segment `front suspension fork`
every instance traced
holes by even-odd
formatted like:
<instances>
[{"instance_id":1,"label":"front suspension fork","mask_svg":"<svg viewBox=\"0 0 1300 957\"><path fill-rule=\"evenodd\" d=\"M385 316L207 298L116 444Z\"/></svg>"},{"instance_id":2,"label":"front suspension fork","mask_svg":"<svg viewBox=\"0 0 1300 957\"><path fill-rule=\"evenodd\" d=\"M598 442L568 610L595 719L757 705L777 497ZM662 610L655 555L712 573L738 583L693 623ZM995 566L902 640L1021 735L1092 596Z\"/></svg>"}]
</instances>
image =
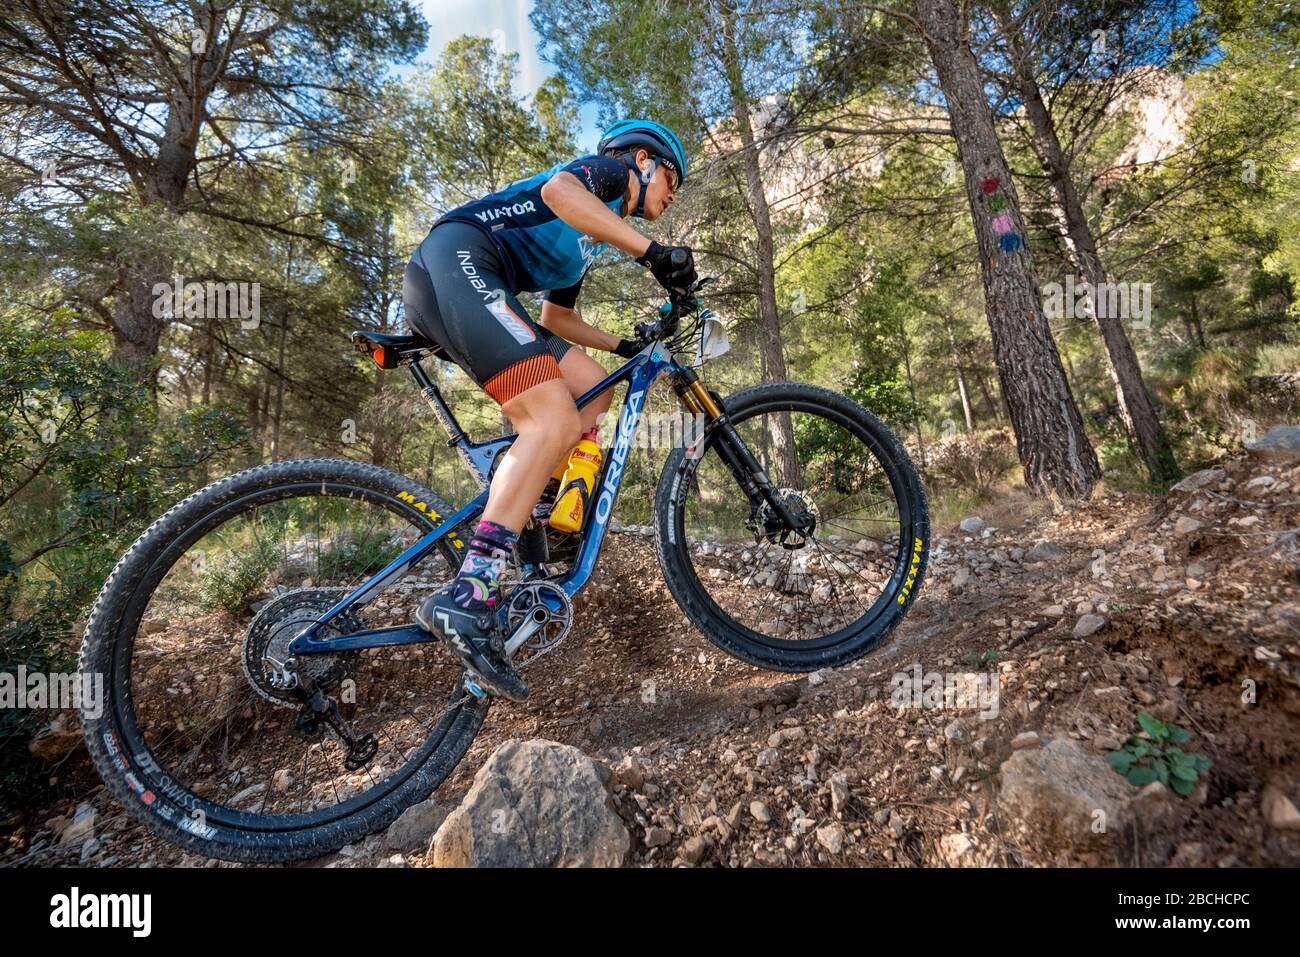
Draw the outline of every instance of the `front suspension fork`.
<instances>
[{"instance_id":1,"label":"front suspension fork","mask_svg":"<svg viewBox=\"0 0 1300 957\"><path fill-rule=\"evenodd\" d=\"M683 405L694 415L702 415L705 419L705 433L712 431L720 432L715 444L719 455L738 482L751 504L751 514L756 515L765 502L788 530L798 530L802 523L773 485L763 468L731 423L720 398L706 388L692 369L686 368L675 377L673 388ZM696 441L705 440L702 434Z\"/></svg>"}]
</instances>

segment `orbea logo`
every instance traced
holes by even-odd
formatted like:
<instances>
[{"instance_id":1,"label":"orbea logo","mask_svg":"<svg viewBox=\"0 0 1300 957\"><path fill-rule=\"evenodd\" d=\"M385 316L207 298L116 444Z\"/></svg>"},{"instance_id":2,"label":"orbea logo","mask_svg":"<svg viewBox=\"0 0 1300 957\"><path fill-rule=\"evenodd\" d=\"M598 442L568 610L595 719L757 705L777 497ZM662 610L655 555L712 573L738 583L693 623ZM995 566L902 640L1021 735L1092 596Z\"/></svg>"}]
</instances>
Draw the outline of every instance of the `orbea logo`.
<instances>
[{"instance_id":1,"label":"orbea logo","mask_svg":"<svg viewBox=\"0 0 1300 957\"><path fill-rule=\"evenodd\" d=\"M652 412L645 415L642 425L632 438L629 447L636 450L670 449L696 445L703 437L707 423L704 414L679 411L667 412ZM601 413L597 419L598 426L608 413Z\"/></svg>"},{"instance_id":2,"label":"orbea logo","mask_svg":"<svg viewBox=\"0 0 1300 957\"><path fill-rule=\"evenodd\" d=\"M980 673L923 672L919 661L909 671L895 673L891 678L890 706L897 709L920 708L935 710L978 711L981 719L995 719L999 712L999 680L996 672Z\"/></svg>"},{"instance_id":3,"label":"orbea logo","mask_svg":"<svg viewBox=\"0 0 1300 957\"><path fill-rule=\"evenodd\" d=\"M102 715L103 703L103 676L99 673L56 673L30 672L21 664L14 672L0 672L0 709L77 709L86 717L96 719Z\"/></svg>"},{"instance_id":4,"label":"orbea logo","mask_svg":"<svg viewBox=\"0 0 1300 957\"><path fill-rule=\"evenodd\" d=\"M151 290L155 298L152 311L154 318L240 319L243 330L256 329L260 322L260 282L184 282L182 276L175 274L171 285L164 283L156 283Z\"/></svg>"},{"instance_id":5,"label":"orbea logo","mask_svg":"<svg viewBox=\"0 0 1300 957\"><path fill-rule=\"evenodd\" d=\"M1050 319L1095 319L1099 318L1133 320L1134 329L1149 328L1151 317L1152 283L1146 283L1076 283L1074 275L1067 273L1064 285L1055 281L1042 286L1042 298L1045 315Z\"/></svg>"}]
</instances>

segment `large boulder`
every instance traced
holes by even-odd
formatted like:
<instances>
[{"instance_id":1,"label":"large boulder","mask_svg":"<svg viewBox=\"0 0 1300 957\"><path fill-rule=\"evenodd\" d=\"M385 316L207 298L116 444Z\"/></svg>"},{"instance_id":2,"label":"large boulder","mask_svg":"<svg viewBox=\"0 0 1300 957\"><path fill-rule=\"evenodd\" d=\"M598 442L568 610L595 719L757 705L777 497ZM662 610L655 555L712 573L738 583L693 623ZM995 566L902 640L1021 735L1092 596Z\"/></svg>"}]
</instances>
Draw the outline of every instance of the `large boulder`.
<instances>
[{"instance_id":1,"label":"large boulder","mask_svg":"<svg viewBox=\"0 0 1300 957\"><path fill-rule=\"evenodd\" d=\"M1001 787L998 802L999 812L1012 829L1023 834L1036 847L1049 852L1094 849L1119 842L1129 818L1129 803L1137 791L1109 765L1108 761L1067 737L1047 740L1042 747L1015 751L1001 767Z\"/></svg>"},{"instance_id":2,"label":"large boulder","mask_svg":"<svg viewBox=\"0 0 1300 957\"><path fill-rule=\"evenodd\" d=\"M1269 429L1265 434L1254 441L1246 444L1251 454L1264 461L1279 464L1286 464L1300 459L1300 425L1278 425Z\"/></svg>"},{"instance_id":3,"label":"large boulder","mask_svg":"<svg viewBox=\"0 0 1300 957\"><path fill-rule=\"evenodd\" d=\"M426 861L436 867L620 867L632 843L626 828L610 804L610 771L574 747L541 739L521 742L512 739L499 747L478 772L471 788L459 806L450 813L434 835Z\"/></svg>"}]
</instances>

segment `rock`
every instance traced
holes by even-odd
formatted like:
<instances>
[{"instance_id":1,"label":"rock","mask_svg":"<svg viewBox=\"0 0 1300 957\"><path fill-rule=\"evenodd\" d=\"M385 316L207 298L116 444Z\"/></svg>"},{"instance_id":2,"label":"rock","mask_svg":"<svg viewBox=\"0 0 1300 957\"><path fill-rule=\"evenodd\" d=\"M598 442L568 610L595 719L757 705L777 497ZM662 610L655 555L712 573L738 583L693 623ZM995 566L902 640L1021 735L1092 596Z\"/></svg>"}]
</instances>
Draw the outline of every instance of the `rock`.
<instances>
[{"instance_id":1,"label":"rock","mask_svg":"<svg viewBox=\"0 0 1300 957\"><path fill-rule=\"evenodd\" d=\"M749 807L750 813L757 822L764 824L770 823L772 819L771 813L767 805L761 801L755 800L750 803Z\"/></svg>"},{"instance_id":2,"label":"rock","mask_svg":"<svg viewBox=\"0 0 1300 957\"><path fill-rule=\"evenodd\" d=\"M1011 748L1016 751L1040 747L1042 743L1040 737L1036 731L1026 731L1014 736L1011 741Z\"/></svg>"},{"instance_id":3,"label":"rock","mask_svg":"<svg viewBox=\"0 0 1300 957\"><path fill-rule=\"evenodd\" d=\"M1176 811L1175 799L1172 791L1160 781L1153 781L1146 785L1131 799L1130 812L1150 827L1159 823Z\"/></svg>"},{"instance_id":4,"label":"rock","mask_svg":"<svg viewBox=\"0 0 1300 957\"><path fill-rule=\"evenodd\" d=\"M978 516L971 516L964 519L958 524L961 531L970 534L975 534L981 531L984 527L984 520Z\"/></svg>"},{"instance_id":5,"label":"rock","mask_svg":"<svg viewBox=\"0 0 1300 957\"><path fill-rule=\"evenodd\" d=\"M1094 634L1102 628L1106 623L1106 619L1100 615L1092 614L1084 614L1076 623L1073 633L1075 638L1085 638Z\"/></svg>"},{"instance_id":6,"label":"rock","mask_svg":"<svg viewBox=\"0 0 1300 957\"><path fill-rule=\"evenodd\" d=\"M958 832L948 834L941 837L938 843L938 853L944 864L950 867L973 866L978 863L974 858L975 845L967 835Z\"/></svg>"},{"instance_id":7,"label":"rock","mask_svg":"<svg viewBox=\"0 0 1300 957\"><path fill-rule=\"evenodd\" d=\"M48 762L56 762L65 758L71 753L84 745L84 736L75 719L66 713L60 712L48 725L37 732L32 738L29 744L29 750L32 755Z\"/></svg>"},{"instance_id":8,"label":"rock","mask_svg":"<svg viewBox=\"0 0 1300 957\"><path fill-rule=\"evenodd\" d=\"M1171 488L1170 492L1188 492L1198 490L1221 480L1226 476L1222 468L1208 468L1193 473L1185 477Z\"/></svg>"},{"instance_id":9,"label":"rock","mask_svg":"<svg viewBox=\"0 0 1300 957\"><path fill-rule=\"evenodd\" d=\"M84 803L79 805L74 813L72 820L63 831L59 839L60 846L82 845L86 840L93 836L96 813L95 809L91 804Z\"/></svg>"},{"instance_id":10,"label":"rock","mask_svg":"<svg viewBox=\"0 0 1300 957\"><path fill-rule=\"evenodd\" d=\"M476 775L471 790L434 833L427 861L435 867L529 867L620 866L630 846L630 835L611 806L608 786L613 775L575 747L540 739L521 742L513 739L499 746Z\"/></svg>"},{"instance_id":11,"label":"rock","mask_svg":"<svg viewBox=\"0 0 1300 957\"><path fill-rule=\"evenodd\" d=\"M828 782L830 790L832 806L832 813L837 817L842 816L843 810L849 799L850 794L846 772L840 771L831 775Z\"/></svg>"},{"instance_id":12,"label":"rock","mask_svg":"<svg viewBox=\"0 0 1300 957\"><path fill-rule=\"evenodd\" d=\"M1044 539L1033 546L1026 552L1025 560L1029 562L1047 561L1066 557L1068 553L1065 549L1048 540Z\"/></svg>"},{"instance_id":13,"label":"rock","mask_svg":"<svg viewBox=\"0 0 1300 957\"><path fill-rule=\"evenodd\" d=\"M1133 789L1101 756L1086 751L1080 743L1067 738L1052 738L1038 748L1015 751L1001 767L1001 786L998 799L1000 814L1016 829L1023 832L1035 847L1050 852L1062 849L1084 849L1105 839L1106 833L1123 834Z\"/></svg>"},{"instance_id":14,"label":"rock","mask_svg":"<svg viewBox=\"0 0 1300 957\"><path fill-rule=\"evenodd\" d=\"M1119 750L1122 744L1121 740L1115 736L1107 734L1098 734L1092 739L1091 744L1094 750L1104 753L1108 753Z\"/></svg>"},{"instance_id":15,"label":"rock","mask_svg":"<svg viewBox=\"0 0 1300 957\"><path fill-rule=\"evenodd\" d=\"M684 842L678 853L678 857L687 863L694 865L700 863L708 849L708 842L705 837L697 835Z\"/></svg>"},{"instance_id":16,"label":"rock","mask_svg":"<svg viewBox=\"0 0 1300 957\"><path fill-rule=\"evenodd\" d=\"M646 829L644 836L644 842L647 848L652 848L667 845L671 840L671 833L662 827L652 826Z\"/></svg>"},{"instance_id":17,"label":"rock","mask_svg":"<svg viewBox=\"0 0 1300 957\"><path fill-rule=\"evenodd\" d=\"M645 779L644 766L637 756L629 754L613 769L613 784L622 784L634 791L640 791L644 785Z\"/></svg>"},{"instance_id":18,"label":"rock","mask_svg":"<svg viewBox=\"0 0 1300 957\"><path fill-rule=\"evenodd\" d=\"M833 823L817 829L815 833L817 842L830 853L836 855L840 854L843 849L845 834L843 826L838 823Z\"/></svg>"},{"instance_id":19,"label":"rock","mask_svg":"<svg viewBox=\"0 0 1300 957\"><path fill-rule=\"evenodd\" d=\"M79 864L84 866L90 861L92 857L100 851L101 845L100 839L91 835L83 844L80 851Z\"/></svg>"},{"instance_id":20,"label":"rock","mask_svg":"<svg viewBox=\"0 0 1300 957\"><path fill-rule=\"evenodd\" d=\"M1265 788L1262 796L1261 809L1266 821L1274 828L1285 830L1300 830L1300 812L1292 801L1276 786L1270 785Z\"/></svg>"},{"instance_id":21,"label":"rock","mask_svg":"<svg viewBox=\"0 0 1300 957\"><path fill-rule=\"evenodd\" d=\"M951 587L955 589L962 589L969 583L972 576L969 566L962 566L955 573L951 581Z\"/></svg>"},{"instance_id":22,"label":"rock","mask_svg":"<svg viewBox=\"0 0 1300 957\"><path fill-rule=\"evenodd\" d=\"M1194 533L1202 527L1202 522L1189 516L1181 516L1174 525L1173 532L1176 537L1185 537Z\"/></svg>"},{"instance_id":23,"label":"rock","mask_svg":"<svg viewBox=\"0 0 1300 957\"><path fill-rule=\"evenodd\" d=\"M287 792L292 785L294 780L292 774L286 769L279 769L272 775L272 787L274 791L281 793Z\"/></svg>"},{"instance_id":24,"label":"rock","mask_svg":"<svg viewBox=\"0 0 1300 957\"><path fill-rule=\"evenodd\" d=\"M759 703L767 703L785 705L791 705L798 701L806 685L801 679L782 683L763 690Z\"/></svg>"},{"instance_id":25,"label":"rock","mask_svg":"<svg viewBox=\"0 0 1300 957\"><path fill-rule=\"evenodd\" d=\"M779 762L780 754L776 748L772 747L768 747L760 751L756 760L757 767L766 767L775 765Z\"/></svg>"},{"instance_id":26,"label":"rock","mask_svg":"<svg viewBox=\"0 0 1300 957\"><path fill-rule=\"evenodd\" d=\"M1246 447L1251 454L1267 462L1278 464L1288 463L1300 458L1300 426L1292 425L1277 425L1267 431L1264 435L1253 442L1246 443Z\"/></svg>"},{"instance_id":27,"label":"rock","mask_svg":"<svg viewBox=\"0 0 1300 957\"><path fill-rule=\"evenodd\" d=\"M969 733L964 721L960 718L957 718L944 727L944 737L949 741L956 742L960 742L969 737Z\"/></svg>"},{"instance_id":28,"label":"rock","mask_svg":"<svg viewBox=\"0 0 1300 957\"><path fill-rule=\"evenodd\" d=\"M447 805L431 798L407 808L387 830L385 840L388 848L400 852L427 851L432 837L445 820L450 810Z\"/></svg>"}]
</instances>

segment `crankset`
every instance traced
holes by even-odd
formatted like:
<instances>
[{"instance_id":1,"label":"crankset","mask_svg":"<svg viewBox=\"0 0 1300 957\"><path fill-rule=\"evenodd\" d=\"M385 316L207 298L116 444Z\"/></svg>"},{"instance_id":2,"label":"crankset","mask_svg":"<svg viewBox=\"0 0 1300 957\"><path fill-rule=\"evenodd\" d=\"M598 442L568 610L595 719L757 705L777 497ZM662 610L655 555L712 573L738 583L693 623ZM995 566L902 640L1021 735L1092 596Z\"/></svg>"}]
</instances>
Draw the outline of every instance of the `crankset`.
<instances>
[{"instance_id":1,"label":"crankset","mask_svg":"<svg viewBox=\"0 0 1300 957\"><path fill-rule=\"evenodd\" d=\"M521 652L525 655L521 661L514 662L516 669L522 669L553 649L569 634L573 621L573 609L568 595L563 589L548 580L520 583L507 594L504 612L508 635L505 645L505 655L513 661Z\"/></svg>"}]
</instances>

